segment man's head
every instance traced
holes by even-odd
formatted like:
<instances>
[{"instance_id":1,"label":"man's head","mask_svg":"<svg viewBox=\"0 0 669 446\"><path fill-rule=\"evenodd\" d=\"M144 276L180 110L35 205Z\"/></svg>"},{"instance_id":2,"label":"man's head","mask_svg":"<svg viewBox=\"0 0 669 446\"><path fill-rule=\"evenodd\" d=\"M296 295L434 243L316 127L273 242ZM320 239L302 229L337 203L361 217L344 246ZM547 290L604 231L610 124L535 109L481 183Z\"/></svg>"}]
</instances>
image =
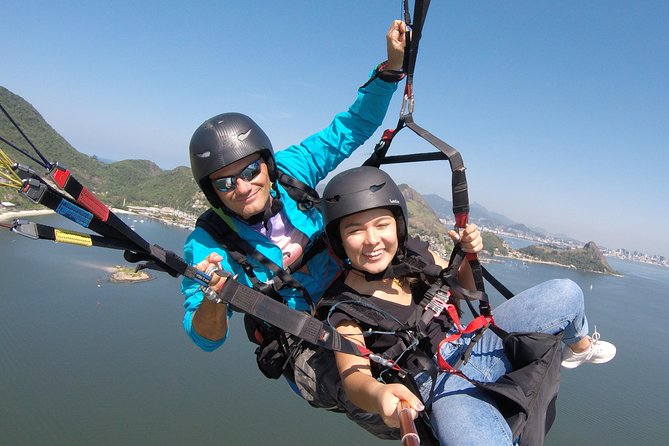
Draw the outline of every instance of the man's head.
<instances>
[{"instance_id":1,"label":"man's head","mask_svg":"<svg viewBox=\"0 0 669 446\"><path fill-rule=\"evenodd\" d=\"M364 166L345 171L337 175L329 182L324 191L321 203L326 232L331 246L336 254L343 259L348 257L344 247L340 230L340 224L345 217L364 212L364 216L372 215L368 211L375 209L382 209L389 210L394 217L397 236L397 252L404 253L407 237L407 211L406 202L397 185L387 173L375 167Z\"/></svg>"},{"instance_id":2,"label":"man's head","mask_svg":"<svg viewBox=\"0 0 669 446\"><path fill-rule=\"evenodd\" d=\"M225 208L246 219L263 211L267 206L270 194L270 183L276 179L276 170L272 145L264 131L248 116L238 113L224 113L209 119L197 128L190 141L190 157L193 176L209 202L216 208Z\"/></svg>"}]
</instances>

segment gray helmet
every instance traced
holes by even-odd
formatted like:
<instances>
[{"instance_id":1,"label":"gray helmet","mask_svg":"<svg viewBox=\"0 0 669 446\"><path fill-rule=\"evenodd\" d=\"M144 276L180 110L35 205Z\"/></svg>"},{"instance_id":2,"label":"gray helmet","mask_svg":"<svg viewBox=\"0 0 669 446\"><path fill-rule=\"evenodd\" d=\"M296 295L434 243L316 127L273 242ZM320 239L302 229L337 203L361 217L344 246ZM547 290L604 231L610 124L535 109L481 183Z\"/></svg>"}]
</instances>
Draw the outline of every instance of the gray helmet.
<instances>
[{"instance_id":1,"label":"gray helmet","mask_svg":"<svg viewBox=\"0 0 669 446\"><path fill-rule=\"evenodd\" d=\"M388 208L396 217L399 247L400 252L404 254L407 237L407 209L406 202L397 185L387 173L375 167L363 166L345 171L332 178L325 188L321 202L321 208L324 220L326 233L331 246L336 254L343 259L348 258L343 248L339 230L339 222L343 217L363 211L376 208Z\"/></svg>"},{"instance_id":2,"label":"gray helmet","mask_svg":"<svg viewBox=\"0 0 669 446\"><path fill-rule=\"evenodd\" d=\"M222 204L208 178L210 174L251 154L259 153L267 164L270 180L274 182L276 175L273 149L269 139L263 130L250 118L243 114L231 112L218 115L207 120L197 128L192 137L189 145L191 167L194 178L210 203L220 208Z\"/></svg>"}]
</instances>

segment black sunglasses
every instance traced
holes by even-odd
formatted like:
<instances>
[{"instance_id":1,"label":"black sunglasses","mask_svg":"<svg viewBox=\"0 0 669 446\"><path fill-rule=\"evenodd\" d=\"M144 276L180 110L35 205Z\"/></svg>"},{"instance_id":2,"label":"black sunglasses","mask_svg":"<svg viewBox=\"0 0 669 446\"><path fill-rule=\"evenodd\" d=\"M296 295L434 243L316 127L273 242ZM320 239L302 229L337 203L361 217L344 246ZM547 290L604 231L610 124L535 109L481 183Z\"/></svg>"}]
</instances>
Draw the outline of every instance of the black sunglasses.
<instances>
[{"instance_id":1,"label":"black sunglasses","mask_svg":"<svg viewBox=\"0 0 669 446\"><path fill-rule=\"evenodd\" d=\"M259 159L254 161L246 167L237 175L218 178L210 181L214 187L221 192L227 192L235 189L237 179L241 179L248 182L258 176L261 172L261 160Z\"/></svg>"}]
</instances>

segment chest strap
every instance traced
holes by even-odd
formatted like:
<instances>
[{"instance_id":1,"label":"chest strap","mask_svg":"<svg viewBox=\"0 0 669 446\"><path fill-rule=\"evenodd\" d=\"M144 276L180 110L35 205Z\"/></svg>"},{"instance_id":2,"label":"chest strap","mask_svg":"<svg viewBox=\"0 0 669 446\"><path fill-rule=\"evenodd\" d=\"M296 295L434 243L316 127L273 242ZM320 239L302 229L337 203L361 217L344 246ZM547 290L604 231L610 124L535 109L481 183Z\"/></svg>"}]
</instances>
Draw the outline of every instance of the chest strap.
<instances>
[{"instance_id":1,"label":"chest strap","mask_svg":"<svg viewBox=\"0 0 669 446\"><path fill-rule=\"evenodd\" d=\"M322 237L315 240L307 251L290 266L289 270L283 269L260 252L243 239L222 219L213 210L208 210L196 221L196 226L200 227L212 236L228 253L232 259L242 267L252 283L254 288L278 300L283 300L278 291L285 287L290 287L299 290L311 309L314 310L314 303L309 293L303 285L292 276L291 271L299 270L314 256L326 249L326 244ZM256 276L253 266L249 263L248 258L253 258L274 273L271 282L261 282Z\"/></svg>"}]
</instances>

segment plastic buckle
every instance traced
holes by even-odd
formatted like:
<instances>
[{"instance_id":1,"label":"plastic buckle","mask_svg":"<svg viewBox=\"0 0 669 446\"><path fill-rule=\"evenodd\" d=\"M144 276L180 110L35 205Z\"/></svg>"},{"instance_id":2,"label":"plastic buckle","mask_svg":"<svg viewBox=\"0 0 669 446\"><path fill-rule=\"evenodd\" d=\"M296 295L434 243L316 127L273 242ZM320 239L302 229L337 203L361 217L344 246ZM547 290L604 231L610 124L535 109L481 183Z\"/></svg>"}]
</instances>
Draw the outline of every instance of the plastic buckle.
<instances>
[{"instance_id":1,"label":"plastic buckle","mask_svg":"<svg viewBox=\"0 0 669 446\"><path fill-rule=\"evenodd\" d=\"M28 180L32 178L39 178L36 172L32 169L22 164L18 163L13 163L12 168L17 175L23 180Z\"/></svg>"},{"instance_id":2,"label":"plastic buckle","mask_svg":"<svg viewBox=\"0 0 669 446\"><path fill-rule=\"evenodd\" d=\"M47 185L37 179L33 178L28 179L24 180L24 184L20 192L27 198L34 203L39 204L45 193L47 189Z\"/></svg>"},{"instance_id":3,"label":"plastic buckle","mask_svg":"<svg viewBox=\"0 0 669 446\"><path fill-rule=\"evenodd\" d=\"M425 307L435 313L433 317L438 317L448 305L450 296L450 291L438 290L436 292L430 301Z\"/></svg>"}]
</instances>

